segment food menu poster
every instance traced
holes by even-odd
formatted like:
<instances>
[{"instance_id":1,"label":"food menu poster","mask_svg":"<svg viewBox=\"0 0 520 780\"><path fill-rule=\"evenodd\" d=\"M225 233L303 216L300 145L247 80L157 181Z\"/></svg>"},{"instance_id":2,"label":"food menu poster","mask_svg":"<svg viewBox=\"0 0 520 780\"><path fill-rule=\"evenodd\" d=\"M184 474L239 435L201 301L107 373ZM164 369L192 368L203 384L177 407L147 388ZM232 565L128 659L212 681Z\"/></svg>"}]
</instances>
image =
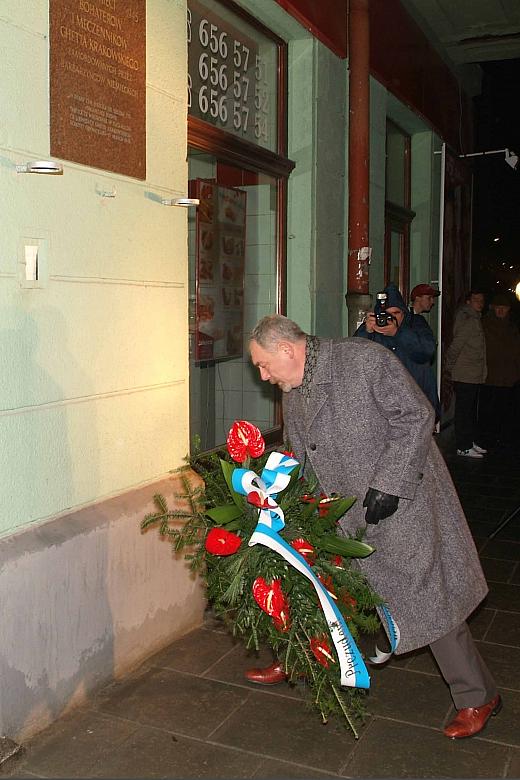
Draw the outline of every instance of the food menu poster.
<instances>
[{"instance_id":1,"label":"food menu poster","mask_svg":"<svg viewBox=\"0 0 520 780\"><path fill-rule=\"evenodd\" d=\"M195 361L227 359L241 357L243 353L244 289L246 191L223 187L211 182L196 180L196 190L200 203L197 209L196 308L196 338Z\"/></svg>"}]
</instances>

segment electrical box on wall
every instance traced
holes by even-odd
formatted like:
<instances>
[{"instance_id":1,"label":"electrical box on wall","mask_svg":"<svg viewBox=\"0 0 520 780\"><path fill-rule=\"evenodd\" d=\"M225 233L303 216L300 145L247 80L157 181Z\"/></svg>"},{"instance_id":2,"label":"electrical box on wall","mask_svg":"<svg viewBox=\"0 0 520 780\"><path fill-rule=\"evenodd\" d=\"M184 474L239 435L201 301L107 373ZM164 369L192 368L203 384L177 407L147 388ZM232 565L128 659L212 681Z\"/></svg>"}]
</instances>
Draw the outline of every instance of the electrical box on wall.
<instances>
[{"instance_id":1,"label":"electrical box on wall","mask_svg":"<svg viewBox=\"0 0 520 780\"><path fill-rule=\"evenodd\" d=\"M47 286L48 276L48 238L40 236L38 237L22 237L20 240L18 254L18 278L21 287L28 289L41 288Z\"/></svg>"}]
</instances>

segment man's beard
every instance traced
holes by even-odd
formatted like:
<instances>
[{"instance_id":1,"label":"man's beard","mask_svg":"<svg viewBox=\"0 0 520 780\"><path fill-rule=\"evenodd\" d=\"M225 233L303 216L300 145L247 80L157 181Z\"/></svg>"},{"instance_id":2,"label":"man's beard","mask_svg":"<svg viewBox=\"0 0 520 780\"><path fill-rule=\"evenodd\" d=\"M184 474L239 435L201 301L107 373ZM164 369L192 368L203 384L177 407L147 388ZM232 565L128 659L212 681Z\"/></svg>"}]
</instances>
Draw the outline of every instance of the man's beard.
<instances>
[{"instance_id":1,"label":"man's beard","mask_svg":"<svg viewBox=\"0 0 520 780\"><path fill-rule=\"evenodd\" d=\"M286 382L279 382L278 385L282 391L282 392L286 393L290 392L293 388L291 384Z\"/></svg>"}]
</instances>

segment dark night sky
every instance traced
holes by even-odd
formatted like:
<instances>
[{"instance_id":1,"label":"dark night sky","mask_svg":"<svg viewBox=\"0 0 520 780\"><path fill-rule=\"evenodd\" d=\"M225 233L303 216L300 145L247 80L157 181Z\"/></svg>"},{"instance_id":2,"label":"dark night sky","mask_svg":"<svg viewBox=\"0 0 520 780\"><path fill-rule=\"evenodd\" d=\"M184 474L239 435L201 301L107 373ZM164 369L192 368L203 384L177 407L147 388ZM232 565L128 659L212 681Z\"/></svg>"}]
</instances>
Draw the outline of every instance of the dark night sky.
<instances>
[{"instance_id":1,"label":"dark night sky","mask_svg":"<svg viewBox=\"0 0 520 780\"><path fill-rule=\"evenodd\" d=\"M505 162L503 154L474 158L473 278L473 286L480 285L488 292L513 288L520 279L520 167L515 171ZM520 154L520 59L496 62L480 63L484 73L481 96L475 99L476 130L475 135L475 152L506 148ZM499 237L501 241L493 242L494 237Z\"/></svg>"}]
</instances>

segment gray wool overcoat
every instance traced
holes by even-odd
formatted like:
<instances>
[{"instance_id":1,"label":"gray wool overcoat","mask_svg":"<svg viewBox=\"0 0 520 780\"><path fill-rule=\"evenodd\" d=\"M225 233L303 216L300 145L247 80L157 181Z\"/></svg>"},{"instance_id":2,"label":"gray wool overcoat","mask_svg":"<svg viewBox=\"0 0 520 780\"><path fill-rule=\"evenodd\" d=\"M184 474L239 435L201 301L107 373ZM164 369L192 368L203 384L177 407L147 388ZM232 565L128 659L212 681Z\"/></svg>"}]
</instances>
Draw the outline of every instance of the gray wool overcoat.
<instances>
[{"instance_id":1,"label":"gray wool overcoat","mask_svg":"<svg viewBox=\"0 0 520 780\"><path fill-rule=\"evenodd\" d=\"M357 501L340 522L344 532L353 534L358 527L366 528L365 540L375 547L375 553L358 561L372 587L387 603L400 629L401 639L397 653L407 652L441 638L466 619L484 598L488 590L472 537L448 470L432 436L434 420L433 411L425 396L392 351L364 339L348 338L341 341L319 340L318 358L313 377L310 398L306 401L297 388L285 394L283 401L285 436L300 463L314 472L324 492L357 496ZM365 525L362 503L369 486L400 497L398 512L376 525Z\"/></svg>"}]
</instances>

